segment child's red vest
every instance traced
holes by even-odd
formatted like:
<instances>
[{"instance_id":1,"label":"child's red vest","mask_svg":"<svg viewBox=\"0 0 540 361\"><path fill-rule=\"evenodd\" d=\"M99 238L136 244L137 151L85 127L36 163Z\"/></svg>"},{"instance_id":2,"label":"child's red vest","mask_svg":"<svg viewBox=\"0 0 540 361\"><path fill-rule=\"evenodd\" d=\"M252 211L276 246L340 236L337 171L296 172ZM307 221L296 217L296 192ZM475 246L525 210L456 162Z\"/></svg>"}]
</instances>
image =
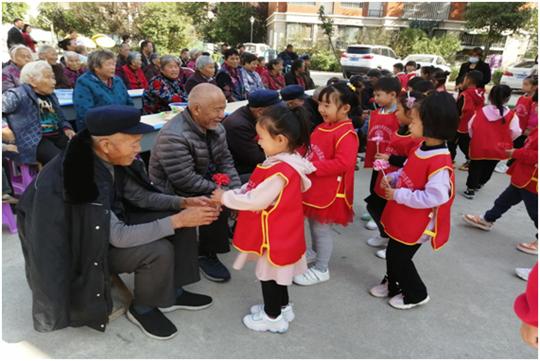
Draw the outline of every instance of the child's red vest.
<instances>
[{"instance_id":1,"label":"child's red vest","mask_svg":"<svg viewBox=\"0 0 540 361\"><path fill-rule=\"evenodd\" d=\"M520 128L524 131L526 130L529 120L531 109L533 102L532 97L523 95L519 98L515 106L514 111L517 116L518 116L519 120Z\"/></svg>"},{"instance_id":2,"label":"child's red vest","mask_svg":"<svg viewBox=\"0 0 540 361\"><path fill-rule=\"evenodd\" d=\"M428 181L429 177L440 171L446 169L450 172L451 190L450 198L444 205L431 209L418 209L399 204L393 200L388 201L382 215L381 221L387 234L397 241L409 245L415 245L424 233L431 236L432 247L436 250L440 248L448 241L450 233L450 210L455 196L454 191L455 179L450 154L438 154L425 158L421 158L412 150L396 184L396 188L407 188L413 190L423 190ZM431 220L435 219L433 231L426 230Z\"/></svg>"},{"instance_id":3,"label":"child's red vest","mask_svg":"<svg viewBox=\"0 0 540 361\"><path fill-rule=\"evenodd\" d=\"M305 206L320 209L324 209L330 207L337 198L343 198L349 207L352 208L354 192L354 166L351 170L346 170L341 174L337 176L318 176L315 174L308 175L313 184L310 189L304 193L303 202ZM358 137L350 120L345 122L341 122L332 127L328 127L324 123L318 126L311 135L311 152L308 158L310 161L331 160L335 158L335 154L340 142L347 136ZM356 157L356 153L350 155ZM357 143L356 149L359 147Z\"/></svg>"},{"instance_id":4,"label":"child's red vest","mask_svg":"<svg viewBox=\"0 0 540 361\"><path fill-rule=\"evenodd\" d=\"M266 249L268 259L270 263L276 266L284 266L296 263L306 251L304 232L304 219L302 203L301 178L297 171L285 162L281 162L269 167L257 166L251 176L249 181L248 190L254 188L265 180L275 175L282 176L286 184L275 203L263 211L240 211L233 240L233 245L242 252L254 253L261 256Z\"/></svg>"},{"instance_id":5,"label":"child's red vest","mask_svg":"<svg viewBox=\"0 0 540 361\"><path fill-rule=\"evenodd\" d=\"M392 135L389 146L386 149L386 154L398 156L403 156L407 157L411 151L417 148L422 141L422 138L414 138L410 135L399 135L397 132ZM384 199L385 193L381 183L383 176L383 172L379 172L374 189L376 194ZM391 164L389 168L384 170L385 174L389 174L399 169Z\"/></svg>"},{"instance_id":6,"label":"child's red vest","mask_svg":"<svg viewBox=\"0 0 540 361\"><path fill-rule=\"evenodd\" d=\"M365 159L364 168L372 168L375 154L377 153L377 143L371 139L375 137L383 137L379 144L379 153L385 153L388 145L392 136L399 128L399 122L395 114L396 113L380 114L380 109L371 112L369 123L369 128L367 138Z\"/></svg>"},{"instance_id":7,"label":"child's red vest","mask_svg":"<svg viewBox=\"0 0 540 361\"><path fill-rule=\"evenodd\" d=\"M481 108L476 114L471 126L472 132L472 136L469 149L469 158L475 160L503 160L508 158L504 149L511 149L513 145L510 129L510 123L514 115L514 111L509 111L507 115L502 119L495 121L489 121Z\"/></svg>"},{"instance_id":8,"label":"child's red vest","mask_svg":"<svg viewBox=\"0 0 540 361\"><path fill-rule=\"evenodd\" d=\"M461 111L458 128L457 132L467 134L468 132L468 124L470 120L477 111L481 110L484 105L484 94L485 90L482 88L468 88L459 95L463 98L463 105Z\"/></svg>"},{"instance_id":9,"label":"child's red vest","mask_svg":"<svg viewBox=\"0 0 540 361\"><path fill-rule=\"evenodd\" d=\"M538 193L538 129L537 127L529 134L523 148L515 151L526 152L530 152L529 162L521 159L516 159L509 168L507 172L511 177L511 184L518 188L525 189L533 193ZM533 158L536 161L532 161Z\"/></svg>"}]
</instances>

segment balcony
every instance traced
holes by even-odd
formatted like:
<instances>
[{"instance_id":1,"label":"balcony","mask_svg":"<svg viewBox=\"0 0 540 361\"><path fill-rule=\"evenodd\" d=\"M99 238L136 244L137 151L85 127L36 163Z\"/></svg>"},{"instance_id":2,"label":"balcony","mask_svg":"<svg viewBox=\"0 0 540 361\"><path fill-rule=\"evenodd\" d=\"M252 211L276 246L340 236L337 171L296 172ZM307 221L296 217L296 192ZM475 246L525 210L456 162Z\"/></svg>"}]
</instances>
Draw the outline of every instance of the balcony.
<instances>
[{"instance_id":1,"label":"balcony","mask_svg":"<svg viewBox=\"0 0 540 361\"><path fill-rule=\"evenodd\" d=\"M451 2L437 3L413 2L404 3L402 19L414 20L418 19L422 20L443 21L448 19L450 11L451 6Z\"/></svg>"}]
</instances>

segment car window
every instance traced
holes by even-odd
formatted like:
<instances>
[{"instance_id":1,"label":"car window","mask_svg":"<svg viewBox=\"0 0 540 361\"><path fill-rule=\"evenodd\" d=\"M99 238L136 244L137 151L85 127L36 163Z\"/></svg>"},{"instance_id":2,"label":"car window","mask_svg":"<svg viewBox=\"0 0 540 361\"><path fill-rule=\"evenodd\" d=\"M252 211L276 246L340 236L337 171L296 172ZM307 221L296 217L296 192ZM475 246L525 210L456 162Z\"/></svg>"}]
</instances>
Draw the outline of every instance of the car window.
<instances>
[{"instance_id":1,"label":"car window","mask_svg":"<svg viewBox=\"0 0 540 361\"><path fill-rule=\"evenodd\" d=\"M389 56L395 59L397 58L397 57L393 50L389 49L388 50Z\"/></svg>"},{"instance_id":2,"label":"car window","mask_svg":"<svg viewBox=\"0 0 540 361\"><path fill-rule=\"evenodd\" d=\"M522 62L517 64L512 67L519 68L532 68L534 65L534 61L524 61Z\"/></svg>"},{"instance_id":3,"label":"car window","mask_svg":"<svg viewBox=\"0 0 540 361\"><path fill-rule=\"evenodd\" d=\"M363 47L348 47L346 52L350 54L368 54L372 53L373 48Z\"/></svg>"},{"instance_id":4,"label":"car window","mask_svg":"<svg viewBox=\"0 0 540 361\"><path fill-rule=\"evenodd\" d=\"M388 57L389 55L388 49L382 48L381 49L381 55Z\"/></svg>"},{"instance_id":5,"label":"car window","mask_svg":"<svg viewBox=\"0 0 540 361\"><path fill-rule=\"evenodd\" d=\"M379 48L372 48L372 53L377 55L381 55L381 49Z\"/></svg>"},{"instance_id":6,"label":"car window","mask_svg":"<svg viewBox=\"0 0 540 361\"><path fill-rule=\"evenodd\" d=\"M444 64L444 62L442 58L438 57L437 56L436 63L436 64L440 65Z\"/></svg>"}]
</instances>

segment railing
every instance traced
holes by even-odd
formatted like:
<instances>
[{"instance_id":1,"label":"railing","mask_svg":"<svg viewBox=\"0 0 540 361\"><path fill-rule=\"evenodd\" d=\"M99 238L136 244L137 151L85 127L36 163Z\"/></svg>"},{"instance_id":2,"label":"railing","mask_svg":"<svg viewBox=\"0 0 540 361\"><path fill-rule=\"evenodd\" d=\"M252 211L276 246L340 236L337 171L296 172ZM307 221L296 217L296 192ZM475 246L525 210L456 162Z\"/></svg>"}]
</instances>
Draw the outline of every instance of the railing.
<instances>
[{"instance_id":1,"label":"railing","mask_svg":"<svg viewBox=\"0 0 540 361\"><path fill-rule=\"evenodd\" d=\"M420 2L408 2L404 3L403 14L402 18L407 19L439 20L447 20L449 16L451 3L447 2L442 3L440 2L436 3Z\"/></svg>"}]
</instances>

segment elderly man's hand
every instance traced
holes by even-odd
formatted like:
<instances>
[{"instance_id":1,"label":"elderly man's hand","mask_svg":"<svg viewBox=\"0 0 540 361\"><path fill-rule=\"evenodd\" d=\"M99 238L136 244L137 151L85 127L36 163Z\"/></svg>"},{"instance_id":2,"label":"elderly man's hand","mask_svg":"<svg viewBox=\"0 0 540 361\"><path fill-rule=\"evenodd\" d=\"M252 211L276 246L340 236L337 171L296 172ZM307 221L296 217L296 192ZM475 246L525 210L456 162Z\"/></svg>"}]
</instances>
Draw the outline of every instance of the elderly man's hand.
<instances>
[{"instance_id":1,"label":"elderly man's hand","mask_svg":"<svg viewBox=\"0 0 540 361\"><path fill-rule=\"evenodd\" d=\"M6 143L14 143L15 141L15 136L12 130L8 127L3 127L2 130L2 141Z\"/></svg>"},{"instance_id":2,"label":"elderly man's hand","mask_svg":"<svg viewBox=\"0 0 540 361\"><path fill-rule=\"evenodd\" d=\"M18 153L18 149L16 145L12 144L6 144L8 145L4 145L3 148L5 151L10 152Z\"/></svg>"},{"instance_id":3,"label":"elderly man's hand","mask_svg":"<svg viewBox=\"0 0 540 361\"><path fill-rule=\"evenodd\" d=\"M202 207L210 207L214 206L214 205L213 201L209 198L205 196L201 196L197 197L183 198L181 202L181 208Z\"/></svg>"},{"instance_id":4,"label":"elderly man's hand","mask_svg":"<svg viewBox=\"0 0 540 361\"><path fill-rule=\"evenodd\" d=\"M188 208L172 216L171 217L171 222L174 229L186 227L194 227L204 225L208 225L212 223L217 219L219 215L219 211L215 208L209 207L195 207L191 208Z\"/></svg>"},{"instance_id":5,"label":"elderly man's hand","mask_svg":"<svg viewBox=\"0 0 540 361\"><path fill-rule=\"evenodd\" d=\"M72 129L67 128L64 130L64 134L70 139L76 134Z\"/></svg>"}]
</instances>

